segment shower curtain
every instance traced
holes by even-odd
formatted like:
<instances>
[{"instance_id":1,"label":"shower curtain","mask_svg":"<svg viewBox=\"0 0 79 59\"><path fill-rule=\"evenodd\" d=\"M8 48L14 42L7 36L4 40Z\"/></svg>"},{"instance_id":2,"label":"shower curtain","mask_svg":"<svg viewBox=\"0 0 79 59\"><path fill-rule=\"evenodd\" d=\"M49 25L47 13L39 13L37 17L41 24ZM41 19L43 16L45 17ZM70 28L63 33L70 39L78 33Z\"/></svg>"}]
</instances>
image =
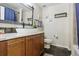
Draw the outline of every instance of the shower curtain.
<instances>
[{"instance_id":1,"label":"shower curtain","mask_svg":"<svg viewBox=\"0 0 79 59\"><path fill-rule=\"evenodd\" d=\"M78 43L78 48L79 46L79 3L77 3L75 4L76 10L76 14L77 26L77 31Z\"/></svg>"}]
</instances>

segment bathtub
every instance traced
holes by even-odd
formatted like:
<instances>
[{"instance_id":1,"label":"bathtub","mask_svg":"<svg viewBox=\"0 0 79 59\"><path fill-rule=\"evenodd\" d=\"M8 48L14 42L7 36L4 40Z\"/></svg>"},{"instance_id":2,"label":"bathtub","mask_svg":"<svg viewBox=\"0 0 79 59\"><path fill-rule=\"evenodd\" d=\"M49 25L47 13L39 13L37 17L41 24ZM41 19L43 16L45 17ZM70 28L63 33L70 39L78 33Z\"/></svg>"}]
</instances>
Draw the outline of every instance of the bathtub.
<instances>
[{"instance_id":1,"label":"bathtub","mask_svg":"<svg viewBox=\"0 0 79 59\"><path fill-rule=\"evenodd\" d=\"M78 45L74 45L74 56L79 56L79 50Z\"/></svg>"}]
</instances>

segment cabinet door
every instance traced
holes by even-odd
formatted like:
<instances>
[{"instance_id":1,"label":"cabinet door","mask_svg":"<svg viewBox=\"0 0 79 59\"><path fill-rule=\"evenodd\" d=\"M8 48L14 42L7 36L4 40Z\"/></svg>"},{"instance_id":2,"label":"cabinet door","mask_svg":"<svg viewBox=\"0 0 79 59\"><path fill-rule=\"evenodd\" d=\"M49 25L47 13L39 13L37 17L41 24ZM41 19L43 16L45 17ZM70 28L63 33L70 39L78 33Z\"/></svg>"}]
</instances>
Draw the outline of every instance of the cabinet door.
<instances>
[{"instance_id":1,"label":"cabinet door","mask_svg":"<svg viewBox=\"0 0 79 59\"><path fill-rule=\"evenodd\" d=\"M35 35L33 36L26 37L26 56L35 56L39 55L39 51L37 50L39 50L38 46L39 48L37 36Z\"/></svg>"},{"instance_id":2,"label":"cabinet door","mask_svg":"<svg viewBox=\"0 0 79 59\"><path fill-rule=\"evenodd\" d=\"M36 56L37 55L38 57L41 53L41 52L44 48L44 39L42 34L37 34L39 35L35 35L31 37L33 44L33 55Z\"/></svg>"},{"instance_id":3,"label":"cabinet door","mask_svg":"<svg viewBox=\"0 0 79 59\"><path fill-rule=\"evenodd\" d=\"M24 56L25 54L25 39L23 38L18 38L16 39L15 39L7 41L8 44L7 49L7 55L10 56Z\"/></svg>"},{"instance_id":4,"label":"cabinet door","mask_svg":"<svg viewBox=\"0 0 79 59\"><path fill-rule=\"evenodd\" d=\"M7 45L6 47L6 41L0 41L0 56L6 56L7 54L7 50L6 52L7 48L6 50Z\"/></svg>"},{"instance_id":5,"label":"cabinet door","mask_svg":"<svg viewBox=\"0 0 79 59\"><path fill-rule=\"evenodd\" d=\"M37 40L39 40L36 34L35 36L31 36L32 43L33 45L32 46L33 52L33 56L38 56L39 54L39 41Z\"/></svg>"},{"instance_id":6,"label":"cabinet door","mask_svg":"<svg viewBox=\"0 0 79 59\"><path fill-rule=\"evenodd\" d=\"M39 40L40 42L39 41L40 47L40 55L44 50L44 34L40 34L39 36Z\"/></svg>"},{"instance_id":7,"label":"cabinet door","mask_svg":"<svg viewBox=\"0 0 79 59\"><path fill-rule=\"evenodd\" d=\"M38 35L34 35L32 36L26 37L26 56L39 56L41 52L44 47L44 42L43 44L44 40L43 35L39 34Z\"/></svg>"},{"instance_id":8,"label":"cabinet door","mask_svg":"<svg viewBox=\"0 0 79 59\"><path fill-rule=\"evenodd\" d=\"M38 50L38 55L39 55L43 52L44 48L44 35L43 34L40 34L36 35L36 38L37 46L36 46Z\"/></svg>"},{"instance_id":9,"label":"cabinet door","mask_svg":"<svg viewBox=\"0 0 79 59\"><path fill-rule=\"evenodd\" d=\"M32 48L33 47L32 44L33 46L32 41L30 38L31 37L26 37L26 46L25 44L26 48L26 56L32 56L33 55Z\"/></svg>"}]
</instances>

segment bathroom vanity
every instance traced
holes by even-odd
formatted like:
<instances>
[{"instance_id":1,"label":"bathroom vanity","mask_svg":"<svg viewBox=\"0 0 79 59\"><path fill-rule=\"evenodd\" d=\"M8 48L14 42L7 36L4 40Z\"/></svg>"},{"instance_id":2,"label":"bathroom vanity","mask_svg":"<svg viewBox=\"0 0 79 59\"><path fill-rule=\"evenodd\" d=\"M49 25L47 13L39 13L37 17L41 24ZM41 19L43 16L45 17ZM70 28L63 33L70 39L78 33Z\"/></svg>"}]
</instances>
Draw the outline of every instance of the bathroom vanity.
<instances>
[{"instance_id":1,"label":"bathroom vanity","mask_svg":"<svg viewBox=\"0 0 79 59\"><path fill-rule=\"evenodd\" d=\"M8 34L2 35L0 38L0 56L40 56L41 54L44 50L44 33L42 32L37 32L39 33L34 33L28 34L24 35L26 34L16 34L18 33ZM1 37L2 37L2 38L1 39Z\"/></svg>"}]
</instances>

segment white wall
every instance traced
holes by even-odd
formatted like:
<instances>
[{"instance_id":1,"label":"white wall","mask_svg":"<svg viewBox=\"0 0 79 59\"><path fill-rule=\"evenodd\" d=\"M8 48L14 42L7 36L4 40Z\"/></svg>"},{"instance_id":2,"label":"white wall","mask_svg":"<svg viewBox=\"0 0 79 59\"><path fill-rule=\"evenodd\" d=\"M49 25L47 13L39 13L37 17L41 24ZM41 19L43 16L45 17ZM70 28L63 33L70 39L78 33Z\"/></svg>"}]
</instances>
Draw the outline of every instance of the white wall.
<instances>
[{"instance_id":1,"label":"white wall","mask_svg":"<svg viewBox=\"0 0 79 59\"><path fill-rule=\"evenodd\" d=\"M52 44L58 46L64 47L69 49L73 48L71 46L73 38L73 4L67 4L69 3L65 4L67 3L63 4L60 4L46 7L43 8L43 23L44 27L45 37L49 39L53 39L53 40ZM67 12L67 17L58 18L54 18L54 15L60 13L64 13L62 12ZM58 37L58 39L55 38L54 35Z\"/></svg>"}]
</instances>

